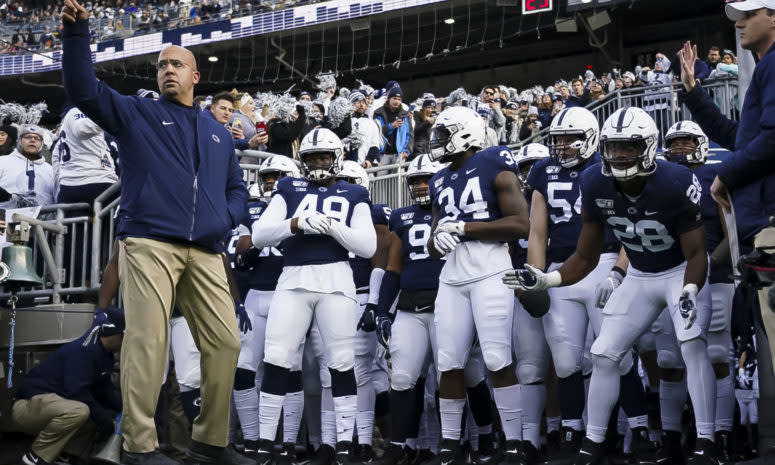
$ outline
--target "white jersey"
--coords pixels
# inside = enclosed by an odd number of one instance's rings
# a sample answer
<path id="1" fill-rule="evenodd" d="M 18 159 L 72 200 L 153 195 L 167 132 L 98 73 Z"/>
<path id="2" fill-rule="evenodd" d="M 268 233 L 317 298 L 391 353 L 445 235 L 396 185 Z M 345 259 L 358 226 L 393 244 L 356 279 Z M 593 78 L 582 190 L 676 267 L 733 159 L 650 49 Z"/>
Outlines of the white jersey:
<path id="1" fill-rule="evenodd" d="M 360 143 L 358 150 L 358 164 L 363 163 L 371 147 L 381 148 L 382 142 L 381 131 L 373 119 L 367 116 L 352 117 L 352 135 L 357 138 Z"/>
<path id="2" fill-rule="evenodd" d="M 73 107 L 64 116 L 56 149 L 52 151 L 52 161 L 56 175 L 57 185 L 76 186 L 85 184 L 114 183 L 118 181 L 112 156 L 102 128 L 85 115 L 78 108 Z"/>
<path id="3" fill-rule="evenodd" d="M 0 187 L 12 194 L 32 197 L 33 193 L 36 205 L 43 206 L 54 203 L 54 195 L 55 191 L 53 169 L 51 165 L 45 161 L 43 157 L 33 161 L 28 159 L 15 150 L 7 156 L 0 157 Z M 12 208 L 16 205 L 12 199 L 11 201 L 0 203 L 0 208 Z"/>

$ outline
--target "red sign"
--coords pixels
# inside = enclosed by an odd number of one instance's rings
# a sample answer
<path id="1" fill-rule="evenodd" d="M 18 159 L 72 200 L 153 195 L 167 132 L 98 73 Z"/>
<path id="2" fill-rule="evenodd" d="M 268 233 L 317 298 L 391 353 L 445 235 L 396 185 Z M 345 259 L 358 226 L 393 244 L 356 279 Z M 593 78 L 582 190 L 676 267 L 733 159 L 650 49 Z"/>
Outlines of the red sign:
<path id="1" fill-rule="evenodd" d="M 537 13 L 552 11 L 552 0 L 522 0 L 522 15 Z"/>

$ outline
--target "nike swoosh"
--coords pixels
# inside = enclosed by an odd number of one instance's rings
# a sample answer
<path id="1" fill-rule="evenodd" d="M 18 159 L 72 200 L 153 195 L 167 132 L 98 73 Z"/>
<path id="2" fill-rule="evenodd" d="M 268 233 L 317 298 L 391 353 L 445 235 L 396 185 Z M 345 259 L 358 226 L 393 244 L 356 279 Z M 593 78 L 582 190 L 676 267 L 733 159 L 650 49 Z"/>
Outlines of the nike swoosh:
<path id="1" fill-rule="evenodd" d="M 162 124 L 166 126 L 175 124 L 174 122 L 162 121 Z"/>
<path id="2" fill-rule="evenodd" d="M 514 450 L 509 450 L 505 451 L 505 453 L 514 454 L 518 453 L 518 449 L 512 449 Z"/>
<path id="3" fill-rule="evenodd" d="M 336 192 L 339 193 L 343 193 L 348 191 L 346 190 L 340 190 L 338 188 Z"/>
<path id="4" fill-rule="evenodd" d="M 466 170 L 466 175 L 467 175 L 475 171 L 478 168 L 472 168 L 474 169 Z"/>
<path id="5" fill-rule="evenodd" d="M 440 465 L 449 465 L 453 462 L 451 461 L 442 461 L 441 460 Z"/>
<path id="6" fill-rule="evenodd" d="M 704 450 L 698 450 L 694 452 L 695 455 L 699 455 L 700 456 L 704 455 Z"/>
<path id="7" fill-rule="evenodd" d="M 654 215 L 658 213 L 657 211 L 646 211 L 645 214 L 646 216 L 650 216 Z"/>
<path id="8" fill-rule="evenodd" d="M 288 456 L 288 452 L 286 451 L 284 451 L 280 453 L 277 455 L 284 456 Z"/>
<path id="9" fill-rule="evenodd" d="M 259 449 L 255 452 L 258 454 L 269 454 L 270 452 L 271 451 L 267 451 L 262 449 Z"/>

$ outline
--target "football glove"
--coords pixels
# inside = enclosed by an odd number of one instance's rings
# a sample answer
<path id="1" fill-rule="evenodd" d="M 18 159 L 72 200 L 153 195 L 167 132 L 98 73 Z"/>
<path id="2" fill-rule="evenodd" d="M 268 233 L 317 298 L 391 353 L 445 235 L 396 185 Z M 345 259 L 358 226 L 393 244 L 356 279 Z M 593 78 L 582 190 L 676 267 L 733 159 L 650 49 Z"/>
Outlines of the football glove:
<path id="1" fill-rule="evenodd" d="M 451 252 L 456 248 L 460 241 L 459 237 L 455 235 L 445 231 L 437 229 L 434 234 L 433 241 L 434 246 L 438 252 L 440 252 L 443 256 Z"/>
<path id="2" fill-rule="evenodd" d="M 243 303 L 242 303 L 240 299 L 235 299 L 235 312 L 238 319 L 239 326 L 240 332 L 246 333 L 252 330 L 252 324 Z"/>
<path id="3" fill-rule="evenodd" d="M 562 278 L 558 270 L 547 273 L 531 265 L 526 264 L 524 269 L 518 269 L 507 271 L 502 279 L 503 283 L 511 289 L 536 292 L 560 286 L 562 282 Z"/>
<path id="4" fill-rule="evenodd" d="M 439 223 L 437 226 L 437 231 L 441 230 L 450 234 L 461 236 L 465 236 L 465 222 L 461 221 L 446 221 L 448 222 Z"/>
<path id="5" fill-rule="evenodd" d="M 306 234 L 327 234 L 330 227 L 330 218 L 320 213 L 315 212 L 308 215 L 300 216 L 297 224 L 299 229 L 300 229 Z"/>
<path id="6" fill-rule="evenodd" d="M 743 367 L 738 368 L 738 374 L 736 378 L 738 389 L 751 390 L 753 386 L 753 381 L 752 377 L 748 376 L 747 370 Z"/>
<path id="7" fill-rule="evenodd" d="M 624 274 L 613 268 L 606 278 L 597 285 L 595 293 L 596 306 L 599 308 L 603 308 L 607 302 L 614 290 L 620 285 L 624 278 Z"/>
<path id="8" fill-rule="evenodd" d="M 357 326 L 357 329 L 369 332 L 375 331 L 376 327 L 376 313 L 377 305 L 372 303 L 367 303 L 367 304 L 361 316 Z"/>
<path id="9" fill-rule="evenodd" d="M 390 319 L 387 315 L 377 315 L 376 325 L 377 339 L 380 344 L 386 349 L 388 349 L 391 336 L 391 329 L 392 323 Z"/>
<path id="10" fill-rule="evenodd" d="M 697 317 L 697 304 L 696 300 L 698 291 L 697 285 L 689 283 L 685 285 L 679 299 L 679 311 L 681 316 L 684 321 L 684 329 L 690 329 L 693 325 Z"/>

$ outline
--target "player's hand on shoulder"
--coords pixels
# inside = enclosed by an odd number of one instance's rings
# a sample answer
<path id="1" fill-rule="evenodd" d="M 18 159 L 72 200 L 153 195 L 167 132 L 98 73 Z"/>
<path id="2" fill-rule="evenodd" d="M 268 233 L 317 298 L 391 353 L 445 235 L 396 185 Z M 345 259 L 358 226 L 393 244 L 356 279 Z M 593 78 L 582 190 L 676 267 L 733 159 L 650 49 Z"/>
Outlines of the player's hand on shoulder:
<path id="1" fill-rule="evenodd" d="M 526 264 L 524 269 L 518 269 L 507 271 L 502 280 L 505 285 L 511 289 L 526 291 L 543 291 L 550 288 L 560 286 L 562 281 L 560 273 L 556 270 L 549 273 L 546 273 L 532 265 Z"/>

